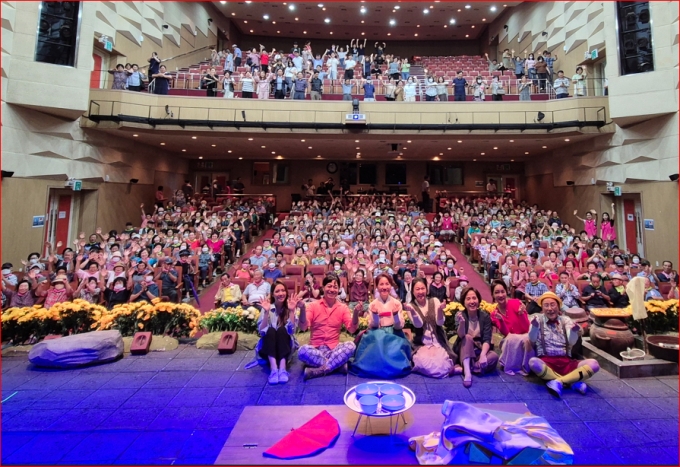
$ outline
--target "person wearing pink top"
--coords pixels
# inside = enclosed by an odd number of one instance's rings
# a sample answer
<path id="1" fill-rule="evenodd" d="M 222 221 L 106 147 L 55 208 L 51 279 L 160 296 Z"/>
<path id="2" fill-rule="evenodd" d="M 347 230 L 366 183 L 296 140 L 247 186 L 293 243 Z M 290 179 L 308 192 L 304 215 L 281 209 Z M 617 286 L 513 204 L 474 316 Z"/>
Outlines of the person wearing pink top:
<path id="1" fill-rule="evenodd" d="M 595 217 L 597 213 L 594 209 L 586 213 L 586 217 L 587 218 L 583 219 L 577 216 L 578 211 L 576 209 L 574 212 L 574 216 L 578 219 L 584 223 L 584 230 L 591 241 L 597 234 L 597 221 Z"/>
<path id="2" fill-rule="evenodd" d="M 614 223 L 615 221 L 615 204 L 611 203 L 612 211 L 611 217 L 606 211 L 602 215 L 601 224 L 601 237 L 608 245 L 610 247 L 615 243 L 616 239 L 616 231 Z"/>
<path id="3" fill-rule="evenodd" d="M 391 292 L 395 287 L 392 278 L 389 274 L 381 273 L 375 280 L 375 285 L 378 296 L 369 304 L 369 330 L 361 336 L 350 371 L 351 373 L 361 377 L 371 377 L 383 379 L 391 379 L 405 376 L 411 372 L 411 347 L 403 332 L 404 321 L 402 304 L 399 299 L 392 296 Z M 363 311 L 362 307 L 358 306 L 354 310 L 358 313 Z"/>
<path id="4" fill-rule="evenodd" d="M 441 222 L 440 239 L 442 241 L 451 241 L 454 235 L 453 220 L 448 212 L 445 212 Z M 446 240 L 443 238 L 446 237 Z"/>
<path id="5" fill-rule="evenodd" d="M 346 372 L 347 363 L 354 353 L 356 348 L 354 343 L 350 341 L 340 343 L 340 334 L 343 324 L 349 333 L 355 332 L 358 326 L 359 315 L 358 308 L 352 313 L 346 305 L 337 300 L 340 287 L 339 279 L 333 275 L 329 275 L 324 278 L 322 285 L 324 293 L 322 298 L 306 306 L 305 316 L 300 315 L 299 328 L 303 332 L 310 329 L 310 343 L 299 348 L 298 357 L 306 366 L 304 376 L 306 380 L 327 375 L 339 368 Z"/>
<path id="6" fill-rule="evenodd" d="M 269 99 L 270 93 L 270 83 L 274 76 L 274 75 L 270 73 L 268 74 L 264 71 L 260 71 L 254 78 L 256 85 L 256 90 L 258 99 Z"/>

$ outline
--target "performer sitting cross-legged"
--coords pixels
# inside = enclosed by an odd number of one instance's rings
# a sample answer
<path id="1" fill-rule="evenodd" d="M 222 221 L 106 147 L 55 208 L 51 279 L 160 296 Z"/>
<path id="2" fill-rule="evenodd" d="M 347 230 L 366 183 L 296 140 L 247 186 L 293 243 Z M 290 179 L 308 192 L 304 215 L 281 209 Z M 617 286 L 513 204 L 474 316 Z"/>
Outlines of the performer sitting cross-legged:
<path id="1" fill-rule="evenodd" d="M 588 389 L 584 381 L 593 376 L 599 369 L 598 363 L 595 359 L 577 360 L 572 357 L 571 350 L 579 336 L 580 326 L 567 317 L 561 315 L 562 302 L 558 296 L 551 292 L 546 292 L 535 300 L 542 309 L 542 314 L 537 313 L 532 315 L 530 322 L 529 338 L 536 348 L 536 357 L 529 359 L 530 369 L 541 378 L 548 381 L 547 386 L 551 393 L 559 397 L 565 383 L 570 386 L 584 395 Z"/>

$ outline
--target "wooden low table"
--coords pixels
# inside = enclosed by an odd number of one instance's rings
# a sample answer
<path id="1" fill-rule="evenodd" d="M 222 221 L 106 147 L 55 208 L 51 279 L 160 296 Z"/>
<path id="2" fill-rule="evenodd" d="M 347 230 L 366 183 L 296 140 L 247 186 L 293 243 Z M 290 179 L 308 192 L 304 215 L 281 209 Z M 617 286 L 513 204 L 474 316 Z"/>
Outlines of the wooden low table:
<path id="1" fill-rule="evenodd" d="M 404 414 L 407 424 L 400 426 L 393 440 L 389 435 L 389 418 L 377 418 L 373 420 L 370 436 L 356 439 L 352 437 L 352 432 L 360 415 L 343 405 L 317 406 L 246 406 L 216 460 L 215 465 L 311 464 L 336 465 L 402 465 L 406 464 L 417 465 L 418 461 L 408 445 L 409 438 L 441 430 L 444 418 L 441 412 L 442 404 L 417 404 Z M 290 460 L 283 460 L 263 457 L 263 453 L 293 429 L 301 426 L 323 410 L 327 410 L 339 422 L 341 429 L 340 436 L 332 447 L 315 456 Z M 499 416 L 508 416 L 500 412 L 508 412 L 522 415 L 531 413 L 524 403 L 487 403 L 471 405 Z"/>

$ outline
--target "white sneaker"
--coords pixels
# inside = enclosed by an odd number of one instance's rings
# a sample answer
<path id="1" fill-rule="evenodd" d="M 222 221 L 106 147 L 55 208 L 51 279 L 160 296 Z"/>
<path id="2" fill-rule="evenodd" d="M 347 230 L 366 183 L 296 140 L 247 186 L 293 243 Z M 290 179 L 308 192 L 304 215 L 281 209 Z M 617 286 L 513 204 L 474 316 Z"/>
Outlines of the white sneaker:
<path id="1" fill-rule="evenodd" d="M 289 380 L 289 373 L 285 370 L 279 370 L 278 373 L 278 382 L 284 384 L 288 382 Z"/>
<path id="2" fill-rule="evenodd" d="M 268 383 L 274 385 L 279 383 L 279 374 L 277 370 L 271 370 L 270 374 L 268 378 Z"/>
<path id="3" fill-rule="evenodd" d="M 587 390 L 587 386 L 585 382 L 576 382 L 571 385 L 571 388 L 575 390 L 584 395 L 586 394 Z"/>
<path id="4" fill-rule="evenodd" d="M 559 381 L 557 380 L 550 380 L 546 385 L 549 391 L 554 395 L 558 397 L 561 397 L 561 393 L 563 388 L 563 384 Z"/>

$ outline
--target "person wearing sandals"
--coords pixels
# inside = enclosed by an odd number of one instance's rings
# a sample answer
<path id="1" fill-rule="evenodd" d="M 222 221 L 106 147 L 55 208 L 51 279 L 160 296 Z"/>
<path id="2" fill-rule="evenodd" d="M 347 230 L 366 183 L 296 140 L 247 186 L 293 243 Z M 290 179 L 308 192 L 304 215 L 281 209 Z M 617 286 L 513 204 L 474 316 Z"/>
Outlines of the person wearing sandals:
<path id="1" fill-rule="evenodd" d="M 456 313 L 457 332 L 458 336 L 453 349 L 454 353 L 459 356 L 459 361 L 463 368 L 463 386 L 469 388 L 472 384 L 472 373 L 481 374 L 493 372 L 497 366 L 498 356 L 492 349 L 492 320 L 488 313 L 480 309 L 481 295 L 474 287 L 467 287 L 461 294 L 461 300 L 465 308 L 462 312 Z"/>
<path id="2" fill-rule="evenodd" d="M 413 282 L 413 298 L 411 303 L 406 304 L 404 308 L 415 328 L 413 340 L 414 352 L 412 357 L 414 364 L 413 371 L 434 378 L 444 378 L 454 374 L 460 374 L 463 370 L 453 363 L 458 359 L 449 346 L 443 326 L 445 321 L 443 312 L 445 305 L 436 298 L 427 299 L 427 281 L 423 278 L 416 278 Z"/>
<path id="3" fill-rule="evenodd" d="M 296 297 L 289 297 L 287 286 L 282 282 L 276 281 L 273 288 L 273 297 L 268 296 L 261 303 L 262 310 L 258 322 L 258 328 L 261 338 L 256 347 L 256 353 L 260 358 L 269 362 L 271 370 L 268 379 L 269 384 L 285 384 L 289 379 L 289 374 L 286 368 L 287 360 L 297 348 L 298 344 L 294 336 L 296 325 L 295 311 L 299 306 L 301 319 L 305 320 L 305 304 Z"/>

